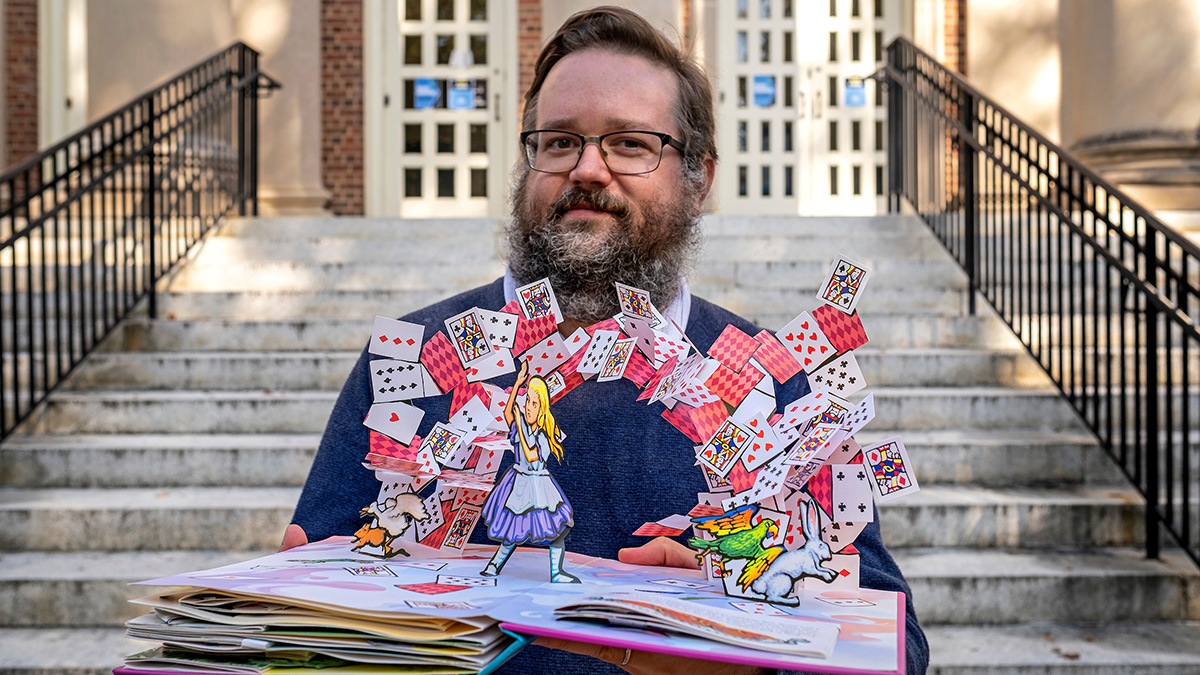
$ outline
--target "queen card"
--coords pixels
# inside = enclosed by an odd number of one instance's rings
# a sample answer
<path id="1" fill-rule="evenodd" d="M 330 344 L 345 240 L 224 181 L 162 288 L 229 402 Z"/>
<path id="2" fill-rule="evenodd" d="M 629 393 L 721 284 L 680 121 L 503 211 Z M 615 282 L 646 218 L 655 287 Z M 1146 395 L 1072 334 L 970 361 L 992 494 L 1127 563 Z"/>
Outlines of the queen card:
<path id="1" fill-rule="evenodd" d="M 823 302 L 847 314 L 853 314 L 863 288 L 869 277 L 871 270 L 849 258 L 838 255 L 818 290 L 817 298 Z"/>

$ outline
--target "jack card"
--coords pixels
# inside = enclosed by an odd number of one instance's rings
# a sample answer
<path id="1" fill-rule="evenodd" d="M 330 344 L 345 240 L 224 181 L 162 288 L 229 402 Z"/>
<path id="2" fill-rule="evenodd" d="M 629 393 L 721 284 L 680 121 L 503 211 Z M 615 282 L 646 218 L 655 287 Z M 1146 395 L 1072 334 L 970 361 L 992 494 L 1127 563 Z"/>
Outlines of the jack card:
<path id="1" fill-rule="evenodd" d="M 598 382 L 605 382 L 620 379 L 623 375 L 633 353 L 634 349 L 634 338 L 625 338 L 614 342 L 605 359 L 597 379 Z"/>
<path id="2" fill-rule="evenodd" d="M 862 290 L 870 275 L 870 270 L 852 259 L 838 255 L 818 290 L 817 298 L 828 305 L 847 314 L 853 314 L 860 298 Z"/>
<path id="3" fill-rule="evenodd" d="M 485 334 L 479 312 L 473 308 L 445 320 L 444 324 L 448 335 L 463 368 L 467 369 L 473 362 L 489 355 L 494 351 Z"/>
<path id="4" fill-rule="evenodd" d="M 698 458 L 702 464 L 708 467 L 718 476 L 722 478 L 726 477 L 735 464 L 750 445 L 752 434 L 728 418 L 717 430 L 706 444 L 701 448 Z"/>
<path id="5" fill-rule="evenodd" d="M 906 450 L 900 438 L 896 437 L 863 448 L 864 463 L 871 473 L 871 483 L 877 503 L 883 503 L 919 491 L 919 487 Z"/>
<path id="6" fill-rule="evenodd" d="M 527 319 L 548 315 L 553 315 L 556 324 L 561 323 L 563 319 L 562 314 L 548 279 L 543 279 L 516 289 L 517 301 L 523 315 Z"/>

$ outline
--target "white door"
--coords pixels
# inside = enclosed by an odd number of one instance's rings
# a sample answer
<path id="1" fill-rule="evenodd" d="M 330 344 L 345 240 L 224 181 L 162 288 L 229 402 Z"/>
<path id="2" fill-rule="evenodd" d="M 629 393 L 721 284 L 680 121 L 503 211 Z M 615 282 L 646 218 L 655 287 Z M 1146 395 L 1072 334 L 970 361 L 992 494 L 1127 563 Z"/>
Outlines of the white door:
<path id="1" fill-rule="evenodd" d="M 381 67 L 378 72 L 383 84 L 377 105 L 382 105 L 379 128 L 381 153 L 367 177 L 380 191 L 371 201 L 377 214 L 410 217 L 463 217 L 498 216 L 504 213 L 507 181 L 517 144 L 514 88 L 516 49 L 514 3 L 497 0 L 389 0 L 382 14 Z"/>
<path id="2" fill-rule="evenodd" d="M 872 215 L 886 209 L 885 103 L 872 80 L 864 79 L 883 65 L 885 44 L 901 32 L 900 0 L 733 0 L 720 3 L 718 24 L 719 150 L 722 159 L 718 187 L 719 209 L 730 214 Z"/>

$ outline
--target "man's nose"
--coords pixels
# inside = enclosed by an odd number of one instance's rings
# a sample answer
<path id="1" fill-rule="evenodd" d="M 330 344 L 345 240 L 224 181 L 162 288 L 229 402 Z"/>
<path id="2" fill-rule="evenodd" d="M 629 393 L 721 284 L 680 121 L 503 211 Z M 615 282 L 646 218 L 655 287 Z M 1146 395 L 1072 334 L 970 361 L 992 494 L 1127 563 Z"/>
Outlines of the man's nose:
<path id="1" fill-rule="evenodd" d="M 598 143 L 588 143 L 583 146 L 577 166 L 572 170 L 570 178 L 577 185 L 606 185 L 611 181 L 612 175 L 607 166 L 602 149 Z"/>

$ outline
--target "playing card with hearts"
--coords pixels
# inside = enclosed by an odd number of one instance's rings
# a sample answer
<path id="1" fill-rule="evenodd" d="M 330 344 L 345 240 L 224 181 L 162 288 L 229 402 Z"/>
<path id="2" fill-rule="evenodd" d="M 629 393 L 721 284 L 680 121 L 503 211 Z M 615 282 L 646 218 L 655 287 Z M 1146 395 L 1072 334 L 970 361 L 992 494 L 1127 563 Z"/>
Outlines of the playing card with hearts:
<path id="1" fill-rule="evenodd" d="M 477 308 L 472 308 L 451 317 L 444 321 L 446 332 L 464 369 L 477 360 L 492 354 L 494 350 L 483 329 L 482 322 Z"/>
<path id="2" fill-rule="evenodd" d="M 579 350 L 586 347 L 591 338 L 590 334 L 583 328 L 581 327 L 576 329 L 573 333 L 564 340 L 564 345 L 570 352 L 573 355 L 579 352 Z"/>
<path id="3" fill-rule="evenodd" d="M 376 316 L 368 349 L 369 353 L 388 358 L 412 362 L 419 360 L 424 331 L 424 327 L 420 325 L 380 316 Z"/>
<path id="4" fill-rule="evenodd" d="M 740 372 L 760 345 L 758 341 L 732 325 L 728 325 L 709 348 L 708 355 L 735 372 Z"/>
<path id="5" fill-rule="evenodd" d="M 803 465 L 816 457 L 825 447 L 832 435 L 840 430 L 840 426 L 833 424 L 816 424 L 812 428 L 790 451 L 785 462 L 790 465 Z"/>
<path id="6" fill-rule="evenodd" d="M 774 335 L 806 373 L 811 373 L 822 364 L 837 355 L 837 351 L 813 318 L 808 312 L 802 312 Z"/>
<path id="7" fill-rule="evenodd" d="M 450 527 L 442 543 L 443 548 L 462 550 L 469 538 L 481 515 L 481 508 L 477 506 L 463 506 L 456 511 L 450 521 Z M 487 579 L 493 583 L 491 584 L 459 582 L 456 577 L 450 577 L 445 580 L 439 574 L 438 583 L 464 583 L 471 586 L 494 585 L 495 579 Z M 479 581 L 476 577 L 471 579 Z"/>
<path id="8" fill-rule="evenodd" d="M 478 359 L 466 368 L 466 378 L 468 382 L 481 382 L 516 370 L 515 360 L 510 350 L 506 348 L 499 348 L 494 350 L 489 354 Z"/>
<path id="9" fill-rule="evenodd" d="M 743 463 L 748 471 L 756 471 L 768 462 L 783 453 L 785 449 L 784 445 L 778 438 L 765 418 L 760 415 L 754 417 L 743 423 L 743 427 L 753 436 L 748 447 L 741 457 Z"/>
<path id="10" fill-rule="evenodd" d="M 728 475 L 733 466 L 750 445 L 752 434 L 732 420 L 728 418 L 704 445 L 698 455 L 699 461 L 712 470 L 719 476 L 724 477 Z"/>
<path id="11" fill-rule="evenodd" d="M 832 477 L 832 517 L 835 521 L 850 522 L 873 522 L 874 508 L 869 473 L 864 464 L 829 464 Z"/>
<path id="12" fill-rule="evenodd" d="M 872 488 L 877 502 L 881 504 L 918 491 L 919 487 L 906 449 L 900 438 L 896 437 L 862 448 L 864 463 L 870 472 Z"/>
<path id="13" fill-rule="evenodd" d="M 784 383 L 803 370 L 799 360 L 792 357 L 787 348 L 770 331 L 762 330 L 753 337 L 760 344 L 753 356 L 775 380 Z"/>
<path id="14" fill-rule="evenodd" d="M 544 377 L 570 358 L 572 354 L 566 347 L 563 339 L 558 332 L 554 331 L 540 342 L 536 344 L 521 355 L 521 359 L 529 362 L 529 374 Z"/>
<path id="15" fill-rule="evenodd" d="M 860 299 L 862 290 L 870 275 L 871 270 L 847 257 L 838 255 L 818 290 L 816 297 L 823 302 L 847 314 L 852 314 Z"/>
<path id="16" fill-rule="evenodd" d="M 404 402 L 372 403 L 364 422 L 365 426 L 402 443 L 413 438 L 420 422 L 425 413 L 421 409 Z"/>
<path id="17" fill-rule="evenodd" d="M 837 357 L 810 374 L 809 382 L 813 390 L 824 389 L 844 398 L 867 387 L 865 379 L 853 353 L 848 352 Z"/>
<path id="18" fill-rule="evenodd" d="M 424 397 L 424 367 L 418 362 L 414 362 L 390 359 L 377 359 L 370 362 L 369 367 L 372 383 L 372 394 L 375 403 L 407 400 Z"/>
<path id="19" fill-rule="evenodd" d="M 553 316 L 555 324 L 561 323 L 563 318 L 560 308 L 548 279 L 541 279 L 516 289 L 517 301 L 524 318 L 529 319 L 548 315 Z"/>

